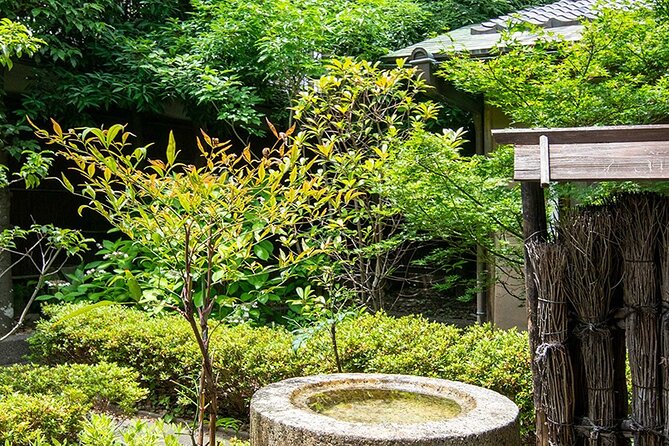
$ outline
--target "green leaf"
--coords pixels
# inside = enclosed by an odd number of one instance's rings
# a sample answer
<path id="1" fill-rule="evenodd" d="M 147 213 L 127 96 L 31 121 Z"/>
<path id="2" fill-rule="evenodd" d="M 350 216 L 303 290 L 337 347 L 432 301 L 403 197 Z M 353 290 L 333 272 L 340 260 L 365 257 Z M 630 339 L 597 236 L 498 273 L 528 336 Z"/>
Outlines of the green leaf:
<path id="1" fill-rule="evenodd" d="M 37 296 L 35 300 L 38 301 L 46 301 L 56 299 L 56 296 L 48 294 L 43 295 Z"/>
<path id="2" fill-rule="evenodd" d="M 267 281 L 269 277 L 269 274 L 265 273 L 261 274 L 258 274 L 249 276 L 247 280 L 251 284 L 257 289 L 261 288 Z"/>
<path id="3" fill-rule="evenodd" d="M 111 144 L 115 139 L 119 132 L 123 130 L 123 126 L 119 124 L 116 124 L 111 126 L 109 130 L 107 132 L 107 142 Z"/>
<path id="4" fill-rule="evenodd" d="M 194 293 L 192 297 L 193 298 L 193 302 L 196 307 L 202 307 L 203 305 L 203 300 L 204 296 L 202 290 L 199 291 Z"/>
<path id="5" fill-rule="evenodd" d="M 61 173 L 61 177 L 63 184 L 68 191 L 72 193 L 74 192 L 74 187 L 63 173 Z"/>
<path id="6" fill-rule="evenodd" d="M 253 250 L 255 255 L 263 261 L 267 261 L 270 257 L 273 251 L 273 245 L 269 240 L 264 240 L 254 246 Z"/>
<path id="7" fill-rule="evenodd" d="M 130 270 L 126 270 L 125 273 L 126 278 L 126 282 L 129 292 L 131 296 L 135 301 L 139 301 L 142 296 L 142 290 L 137 280 Z"/>

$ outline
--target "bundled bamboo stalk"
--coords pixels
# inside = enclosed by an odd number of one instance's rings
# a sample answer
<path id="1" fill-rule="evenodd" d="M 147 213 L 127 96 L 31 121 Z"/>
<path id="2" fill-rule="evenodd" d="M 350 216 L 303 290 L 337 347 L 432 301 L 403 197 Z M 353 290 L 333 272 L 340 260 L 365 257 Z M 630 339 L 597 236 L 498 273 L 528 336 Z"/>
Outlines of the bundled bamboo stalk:
<path id="1" fill-rule="evenodd" d="M 665 437 L 664 444 L 669 446 L 669 200 L 665 198 L 658 203 L 660 208 L 658 220 L 659 220 L 661 242 L 659 251 L 660 265 L 660 290 L 661 312 L 660 320 L 661 327 L 660 356 L 660 360 L 662 379 L 662 404 L 664 425 L 663 426 L 663 432 Z"/>
<path id="2" fill-rule="evenodd" d="M 571 216 L 561 225 L 560 235 L 568 254 L 568 296 L 576 317 L 575 332 L 579 340 L 581 362 L 585 373 L 587 419 L 591 429 L 588 442 L 593 446 L 612 446 L 625 443 L 620 439 L 612 434 L 617 424 L 615 405 L 616 401 L 614 383 L 615 373 L 613 339 L 609 320 L 614 287 L 613 276 L 615 271 L 614 258 L 614 248 L 611 238 L 613 221 L 610 213 L 605 209 L 587 209 Z"/>
<path id="3" fill-rule="evenodd" d="M 655 252 L 658 241 L 658 203 L 656 197 L 645 195 L 630 195 L 619 199 L 616 209 L 619 213 L 620 232 L 618 237 L 623 259 L 622 277 L 624 302 L 629 312 L 626 321 L 626 339 L 632 378 L 632 422 L 635 427 L 634 446 L 658 446 L 663 444 L 661 401 L 659 387 L 659 326 L 657 286 L 657 275 L 655 259 Z"/>
<path id="4" fill-rule="evenodd" d="M 540 340 L 535 357 L 542 382 L 542 405 L 546 415 L 547 425 L 548 444 L 552 446 L 570 446 L 574 444 L 574 402 L 573 371 L 568 349 L 565 344 L 568 337 L 568 304 L 565 291 L 567 258 L 566 252 L 559 244 L 533 243 L 528 246 L 529 257 L 534 269 L 534 278 L 538 291 L 537 321 Z"/>

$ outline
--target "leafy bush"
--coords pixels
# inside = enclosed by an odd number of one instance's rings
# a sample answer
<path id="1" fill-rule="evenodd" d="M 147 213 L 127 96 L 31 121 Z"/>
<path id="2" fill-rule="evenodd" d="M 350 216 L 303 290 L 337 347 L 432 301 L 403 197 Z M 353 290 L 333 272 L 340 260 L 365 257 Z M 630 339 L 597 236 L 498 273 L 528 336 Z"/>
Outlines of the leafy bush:
<path id="1" fill-rule="evenodd" d="M 106 363 L 101 363 L 93 366 L 77 364 L 52 367 L 22 365 L 0 368 L 0 442 L 7 442 L 19 446 L 40 441 L 53 441 L 75 440 L 90 409 L 107 410 L 112 406 L 125 412 L 130 412 L 135 403 L 146 396 L 146 391 L 138 387 L 136 381 L 139 375 L 135 371 Z"/>
<path id="2" fill-rule="evenodd" d="M 37 300 L 71 303 L 109 301 L 135 304 L 140 308 L 154 312 L 160 311 L 170 295 L 179 292 L 183 285 L 183 280 L 177 272 L 160 268 L 155 260 L 157 255 L 131 240 L 120 238 L 114 241 L 106 240 L 102 242 L 94 260 L 81 265 L 73 272 L 66 275 L 66 281 L 54 284 L 49 293 L 41 296 Z M 292 279 L 287 283 L 280 272 L 251 276 L 233 282 L 216 290 L 227 297 L 215 311 L 217 319 L 225 317 L 235 321 L 263 325 L 270 323 L 303 322 L 300 312 L 301 308 L 294 304 L 287 304 L 288 297 L 294 297 L 297 288 L 307 286 L 311 283 L 310 279 L 319 266 L 329 260 L 323 255 L 303 262 L 291 268 Z M 202 292 L 202 283 L 194 284 L 196 293 Z"/>
<path id="3" fill-rule="evenodd" d="M 39 300 L 46 301 L 53 299 L 60 302 L 74 303 L 83 301 L 96 302 L 103 300 L 118 302 L 127 302 L 165 300 L 165 289 L 172 291 L 179 291 L 181 284 L 179 276 L 167 271 L 161 271 L 153 261 L 150 252 L 142 250 L 141 246 L 126 239 L 118 239 L 114 241 L 104 240 L 97 251 L 95 260 L 81 265 L 73 272 L 66 275 L 67 282 L 64 286 L 60 286 L 54 293 L 40 296 Z"/>
<path id="4" fill-rule="evenodd" d="M 9 393 L 0 387 L 3 395 L 0 399 L 0 442 L 8 442 L 17 446 L 26 446 L 33 442 L 45 439 L 62 441 L 68 439 L 74 439 L 81 428 L 81 424 L 89 408 L 85 403 L 73 401 L 66 396 L 42 395 L 28 395 L 20 393 Z"/>
<path id="5" fill-rule="evenodd" d="M 137 385 L 138 373 L 133 370 L 102 362 L 92 366 L 77 364 L 56 366 L 51 368 L 42 366 L 38 367 L 30 365 L 17 365 L 0 369 L 0 387 L 10 391 L 25 394 L 42 394 L 65 395 L 71 399 L 90 404 L 98 410 L 108 410 L 111 406 L 126 413 L 131 413 L 135 404 L 146 396 L 147 391 Z"/>
<path id="6" fill-rule="evenodd" d="M 177 427 L 165 423 L 161 420 L 157 420 L 155 424 L 137 420 L 121 430 L 117 422 L 105 415 L 92 414 L 89 420 L 85 422 L 79 436 L 79 445 L 84 446 L 157 446 L 161 444 L 168 446 L 179 446 L 179 442 L 177 436 L 172 433 L 178 431 Z"/>
<path id="7" fill-rule="evenodd" d="M 521 425 L 525 434 L 533 428 L 533 411 L 531 391 L 531 376 L 526 334 L 513 331 L 497 330 L 488 325 L 471 327 L 463 330 L 447 325 L 429 322 L 418 316 L 394 318 L 378 312 L 343 321 L 338 327 L 338 343 L 344 371 L 412 374 L 456 380 L 493 389 L 513 399 L 521 407 Z M 100 308 L 56 324 L 52 321 L 71 311 L 72 307 L 50 307 L 47 311 L 53 319 L 39 322 L 36 334 L 30 339 L 34 359 L 50 362 L 74 361 L 81 362 L 114 361 L 137 369 L 143 382 L 149 387 L 156 403 L 163 405 L 179 405 L 182 410 L 192 411 L 193 407 L 183 389 L 192 388 L 199 370 L 198 353 L 185 322 L 173 315 L 150 316 L 137 310 L 119 307 Z M 216 328 L 212 348 L 219 389 L 219 403 L 222 411 L 235 416 L 248 417 L 248 402 L 255 391 L 266 384 L 290 377 L 321 373 L 333 373 L 336 368 L 328 333 L 317 334 L 296 351 L 292 347 L 293 336 L 283 328 L 254 328 L 247 325 L 223 326 Z"/>
<path id="8" fill-rule="evenodd" d="M 33 446 L 65 446 L 69 445 L 90 446 L 180 446 L 178 432 L 183 432 L 183 426 L 168 424 L 161 420 L 149 423 L 141 420 L 136 420 L 125 427 L 111 417 L 105 414 L 92 413 L 89 418 L 83 421 L 77 420 L 73 426 L 80 425 L 81 429 L 75 440 L 64 439 L 60 441 L 56 439 L 49 440 L 43 433 L 42 428 L 38 431 L 30 431 L 28 435 L 23 435 L 23 440 L 16 441 L 9 437 L 3 444 L 7 446 L 20 446 L 26 444 Z M 233 438 L 228 441 L 231 446 L 250 446 L 249 442 Z M 54 418 L 52 424 L 48 426 L 55 432 L 62 428 L 61 419 Z M 19 423 L 23 430 L 28 424 Z M 66 406 L 61 401 L 60 408 Z"/>

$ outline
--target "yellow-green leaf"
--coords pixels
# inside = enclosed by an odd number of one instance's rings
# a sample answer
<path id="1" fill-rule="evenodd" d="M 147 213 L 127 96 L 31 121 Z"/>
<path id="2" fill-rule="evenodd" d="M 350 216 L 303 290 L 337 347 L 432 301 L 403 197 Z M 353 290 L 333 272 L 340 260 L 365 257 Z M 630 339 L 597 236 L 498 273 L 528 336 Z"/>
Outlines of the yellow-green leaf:
<path id="1" fill-rule="evenodd" d="M 248 145 L 243 151 L 242 156 L 243 154 L 243 158 L 248 162 L 251 162 L 251 157 L 250 148 Z"/>
<path id="2" fill-rule="evenodd" d="M 65 187 L 69 192 L 73 193 L 74 191 L 74 187 L 63 173 L 61 173 L 62 182 Z"/>
<path id="3" fill-rule="evenodd" d="M 130 294 L 133 299 L 137 301 L 141 299 L 142 295 L 142 291 L 138 281 L 134 276 L 129 270 L 125 270 L 126 282 Z"/>
<path id="4" fill-rule="evenodd" d="M 101 307 L 111 306 L 113 305 L 117 305 L 120 303 L 109 301 L 101 301 L 94 304 L 87 305 L 83 307 L 74 310 L 61 317 L 53 323 L 54 327 L 63 322 L 78 316 L 89 312 Z"/>
<path id="5" fill-rule="evenodd" d="M 52 125 L 55 133 L 60 137 L 62 137 L 63 132 L 59 124 L 52 118 L 51 119 Z"/>
<path id="6" fill-rule="evenodd" d="M 176 144 L 174 136 L 173 131 L 170 131 L 169 136 L 168 144 L 166 153 L 167 161 L 168 165 L 173 165 L 176 159 Z"/>

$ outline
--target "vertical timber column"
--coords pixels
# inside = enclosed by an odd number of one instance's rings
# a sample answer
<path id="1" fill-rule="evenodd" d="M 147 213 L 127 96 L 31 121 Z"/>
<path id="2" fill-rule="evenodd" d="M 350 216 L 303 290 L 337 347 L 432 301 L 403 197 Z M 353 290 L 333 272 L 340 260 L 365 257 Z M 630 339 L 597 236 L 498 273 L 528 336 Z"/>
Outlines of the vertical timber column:
<path id="1" fill-rule="evenodd" d="M 525 264 L 525 278 L 526 304 L 528 315 L 528 324 L 529 344 L 533 379 L 534 401 L 536 416 L 536 446 L 548 446 L 547 428 L 545 412 L 541 409 L 542 403 L 542 390 L 541 379 L 535 360 L 536 350 L 540 342 L 537 320 L 538 289 L 533 279 L 534 272 L 527 248 L 529 242 L 545 241 L 547 236 L 547 225 L 544 192 L 538 182 L 522 182 L 521 187 L 523 218 L 524 252 Z"/>
<path id="2" fill-rule="evenodd" d="M 12 278 L 10 269 L 11 265 L 11 254 L 5 251 L 0 253 L 0 284 L 0 336 L 9 332 L 13 324 L 14 311 L 13 307 Z M 10 228 L 10 192 L 8 187 L 0 188 L 0 231 Z M 0 165 L 7 165 L 8 157 L 7 151 L 0 147 Z"/>

